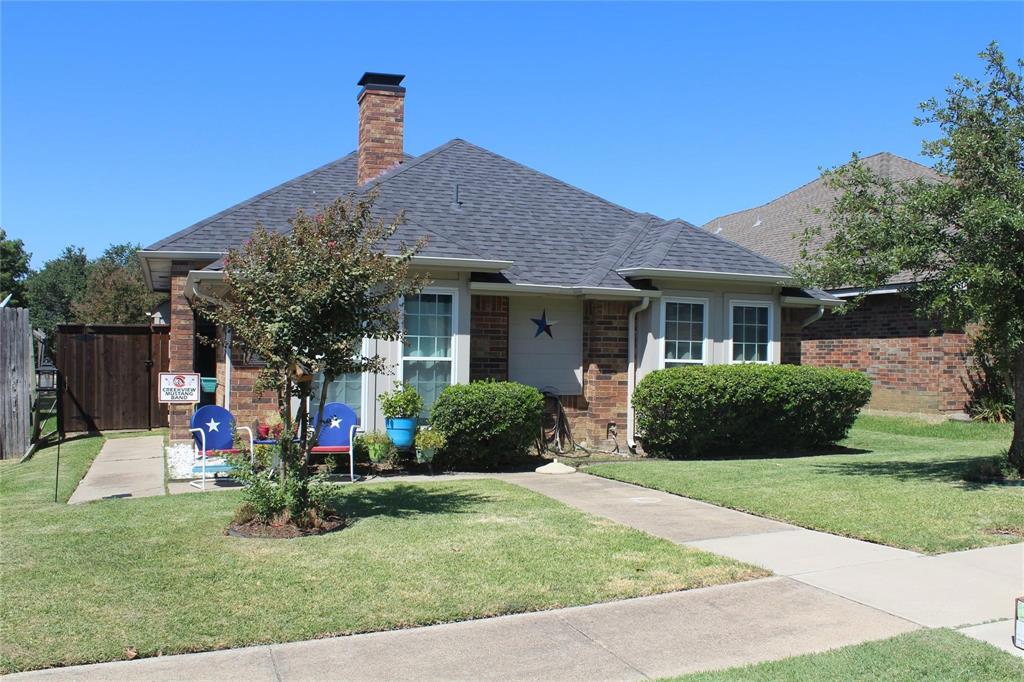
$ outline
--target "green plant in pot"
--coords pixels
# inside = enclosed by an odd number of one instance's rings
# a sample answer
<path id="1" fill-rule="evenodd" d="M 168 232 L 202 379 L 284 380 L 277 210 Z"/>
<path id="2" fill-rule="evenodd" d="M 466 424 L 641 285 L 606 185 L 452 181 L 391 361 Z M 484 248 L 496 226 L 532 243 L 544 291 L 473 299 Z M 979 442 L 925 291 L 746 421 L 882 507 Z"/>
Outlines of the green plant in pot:
<path id="1" fill-rule="evenodd" d="M 437 450 L 443 448 L 447 441 L 446 437 L 439 431 L 425 428 L 418 431 L 415 438 L 416 452 L 416 459 L 417 463 L 431 463 Z"/>
<path id="2" fill-rule="evenodd" d="M 378 464 L 390 461 L 392 458 L 393 444 L 387 434 L 379 432 L 372 432 L 360 437 L 361 446 L 365 447 L 371 461 Z"/>
<path id="3" fill-rule="evenodd" d="M 400 449 L 407 449 L 413 446 L 418 417 L 423 411 L 423 399 L 411 385 L 403 385 L 397 382 L 394 390 L 381 396 L 381 408 L 385 421 L 385 427 L 388 435 L 395 446 Z"/>

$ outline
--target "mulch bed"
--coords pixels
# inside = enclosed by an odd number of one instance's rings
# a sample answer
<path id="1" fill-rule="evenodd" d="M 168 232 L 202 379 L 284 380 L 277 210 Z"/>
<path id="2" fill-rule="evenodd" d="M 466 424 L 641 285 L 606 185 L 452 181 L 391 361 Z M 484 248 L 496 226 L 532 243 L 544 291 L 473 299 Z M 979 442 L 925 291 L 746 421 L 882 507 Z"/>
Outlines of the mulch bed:
<path id="1" fill-rule="evenodd" d="M 242 538 L 284 539 L 320 535 L 341 530 L 350 525 L 351 521 L 344 517 L 335 516 L 324 520 L 318 528 L 301 528 L 290 523 L 280 524 L 269 524 L 254 520 L 244 523 L 233 523 L 224 531 L 225 535 Z"/>

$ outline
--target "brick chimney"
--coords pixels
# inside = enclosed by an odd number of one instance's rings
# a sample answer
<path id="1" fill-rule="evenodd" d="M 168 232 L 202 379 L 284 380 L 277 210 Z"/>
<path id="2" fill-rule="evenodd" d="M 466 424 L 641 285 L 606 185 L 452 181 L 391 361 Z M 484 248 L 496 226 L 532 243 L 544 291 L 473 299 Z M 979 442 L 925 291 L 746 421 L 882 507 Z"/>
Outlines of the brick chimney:
<path id="1" fill-rule="evenodd" d="M 357 84 L 363 87 L 358 96 L 359 114 L 357 184 L 362 186 L 403 161 L 403 153 L 405 88 L 400 85 L 405 75 L 366 72 Z"/>

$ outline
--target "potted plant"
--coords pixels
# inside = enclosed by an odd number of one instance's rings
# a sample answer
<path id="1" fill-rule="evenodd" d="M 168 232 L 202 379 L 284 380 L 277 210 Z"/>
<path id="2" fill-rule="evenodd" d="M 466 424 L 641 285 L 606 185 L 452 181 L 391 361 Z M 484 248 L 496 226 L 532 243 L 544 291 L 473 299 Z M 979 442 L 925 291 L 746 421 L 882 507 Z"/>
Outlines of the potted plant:
<path id="1" fill-rule="evenodd" d="M 416 459 L 417 463 L 431 463 L 437 450 L 443 448 L 446 443 L 446 437 L 439 431 L 427 428 L 419 430 L 415 437 L 416 453 Z"/>
<path id="2" fill-rule="evenodd" d="M 375 463 L 380 463 L 388 461 L 391 457 L 392 443 L 388 435 L 378 432 L 371 432 L 360 437 L 361 444 L 365 447 L 371 461 Z"/>
<path id="3" fill-rule="evenodd" d="M 282 434 L 284 429 L 284 425 L 280 415 L 275 413 L 270 416 L 267 420 L 268 432 L 270 437 L 274 440 L 280 440 Z"/>
<path id="4" fill-rule="evenodd" d="M 381 407 L 385 422 L 386 431 L 392 442 L 397 448 L 407 449 L 413 446 L 418 418 L 423 409 L 423 400 L 412 386 L 400 384 L 396 382 L 394 390 L 381 396 Z"/>

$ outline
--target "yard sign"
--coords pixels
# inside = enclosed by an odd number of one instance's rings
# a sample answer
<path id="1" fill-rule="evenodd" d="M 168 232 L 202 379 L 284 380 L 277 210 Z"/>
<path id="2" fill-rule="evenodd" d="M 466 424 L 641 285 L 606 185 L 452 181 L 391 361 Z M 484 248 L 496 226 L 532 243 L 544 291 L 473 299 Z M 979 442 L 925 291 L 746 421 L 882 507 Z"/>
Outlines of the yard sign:
<path id="1" fill-rule="evenodd" d="M 198 403 L 200 399 L 200 375 L 195 373 L 160 372 L 159 377 L 159 403 L 186 404 Z"/>

